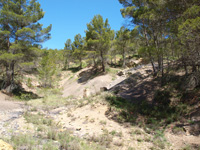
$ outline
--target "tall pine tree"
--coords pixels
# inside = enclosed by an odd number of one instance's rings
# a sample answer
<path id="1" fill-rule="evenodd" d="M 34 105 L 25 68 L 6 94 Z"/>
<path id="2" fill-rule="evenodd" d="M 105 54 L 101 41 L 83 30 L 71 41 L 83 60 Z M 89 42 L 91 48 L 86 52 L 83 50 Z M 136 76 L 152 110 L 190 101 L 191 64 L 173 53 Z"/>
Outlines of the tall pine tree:
<path id="1" fill-rule="evenodd" d="M 121 54 L 123 59 L 123 63 L 122 66 L 125 67 L 126 63 L 125 65 L 126 59 L 125 61 L 127 51 L 128 49 L 129 44 L 130 46 L 130 32 L 127 28 L 126 29 L 123 25 L 118 32 L 117 30 L 116 37 L 116 45 L 118 49 L 120 54 Z"/>
<path id="2" fill-rule="evenodd" d="M 4 83 L 2 87 L 5 88 L 9 87 L 8 92 L 12 92 L 12 86 L 16 83 L 14 82 L 15 76 L 15 68 L 22 63 L 33 61 L 34 56 L 36 56 L 39 48 L 39 44 L 49 39 L 50 35 L 51 25 L 46 28 L 42 28 L 42 24 L 37 22 L 44 17 L 44 13 L 40 6 L 39 2 L 35 0 L 1 0 L 0 3 L 0 55 L 0 59 L 2 63 L 6 69 Z"/>
<path id="3" fill-rule="evenodd" d="M 111 45 L 111 37 L 113 32 L 112 31 L 108 22 L 108 19 L 105 20 L 105 23 L 102 16 L 100 15 L 99 15 L 94 16 L 94 17 L 88 25 L 87 23 L 86 38 L 87 45 L 91 45 L 89 46 L 94 48 L 93 49 L 97 52 L 96 53 L 99 57 L 101 62 L 103 73 L 105 70 L 105 57 Z"/>
<path id="4" fill-rule="evenodd" d="M 70 61 L 72 58 L 72 44 L 71 39 L 67 39 L 66 44 L 65 42 L 64 53 L 64 69 L 65 71 L 68 67 L 69 68 Z"/>
<path id="5" fill-rule="evenodd" d="M 73 56 L 73 58 L 77 59 L 80 63 L 79 69 L 80 68 L 82 68 L 82 60 L 85 55 L 84 46 L 84 38 L 81 38 L 83 37 L 79 34 L 77 34 L 76 36 L 75 34 L 74 41 L 72 44 Z"/>

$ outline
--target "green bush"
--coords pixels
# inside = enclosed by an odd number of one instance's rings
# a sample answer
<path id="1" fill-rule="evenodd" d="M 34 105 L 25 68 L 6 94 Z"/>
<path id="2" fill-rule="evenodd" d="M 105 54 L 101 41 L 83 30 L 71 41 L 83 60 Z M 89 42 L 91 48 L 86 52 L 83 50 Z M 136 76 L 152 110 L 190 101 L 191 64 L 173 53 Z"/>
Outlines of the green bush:
<path id="1" fill-rule="evenodd" d="M 164 106 L 169 106 L 170 102 L 170 98 L 171 96 L 169 91 L 162 91 L 158 90 L 158 92 L 157 90 L 154 96 L 153 103 L 156 104 Z"/>

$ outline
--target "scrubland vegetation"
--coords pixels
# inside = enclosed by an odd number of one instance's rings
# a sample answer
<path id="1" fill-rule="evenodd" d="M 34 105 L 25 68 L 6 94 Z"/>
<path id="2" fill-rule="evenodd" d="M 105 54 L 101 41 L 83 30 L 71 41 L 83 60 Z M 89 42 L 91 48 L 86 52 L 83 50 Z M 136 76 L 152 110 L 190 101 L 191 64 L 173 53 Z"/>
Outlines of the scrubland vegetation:
<path id="1" fill-rule="evenodd" d="M 200 78 L 199 68 L 200 14 L 200 2 L 196 0 L 173 0 L 169 1 L 165 0 L 148 1 L 144 0 L 137 1 L 119 0 L 122 5 L 121 12 L 124 18 L 127 18 L 134 27 L 123 27 L 118 31 L 112 30 L 108 20 L 99 15 L 94 16 L 87 25 L 85 37 L 78 34 L 74 36 L 74 41 L 68 38 L 63 49 L 43 49 L 40 44 L 50 38 L 51 25 L 44 29 L 38 21 L 44 17 L 44 13 L 38 1 L 32 0 L 9 0 L 0 2 L 0 78 L 1 92 L 7 95 L 14 100 L 23 102 L 23 115 L 17 119 L 26 125 L 19 131 L 11 130 L 6 132 L 12 133 L 8 136 L 2 134 L 2 139 L 12 145 L 14 149 L 72 150 L 115 149 L 131 150 L 136 149 L 200 149 L 199 135 L 200 125 L 200 92 L 199 88 Z M 75 83 L 82 85 L 103 75 L 109 75 L 113 83 L 112 87 L 96 91 L 87 95 L 86 93 L 89 88 L 85 87 L 83 95 L 73 94 L 67 97 L 63 96 L 63 86 L 62 82 Z M 151 69 L 144 69 L 150 65 Z M 114 83 L 121 78 L 120 82 Z M 138 70 L 145 72 L 141 74 Z M 4 126 L 8 126 L 7 121 Z"/>

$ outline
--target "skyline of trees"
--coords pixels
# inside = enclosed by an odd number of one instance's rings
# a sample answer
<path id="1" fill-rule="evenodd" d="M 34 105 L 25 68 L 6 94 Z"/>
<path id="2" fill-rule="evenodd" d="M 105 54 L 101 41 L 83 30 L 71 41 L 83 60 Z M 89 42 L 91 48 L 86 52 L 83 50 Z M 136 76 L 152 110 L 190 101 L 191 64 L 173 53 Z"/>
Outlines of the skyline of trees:
<path id="1" fill-rule="evenodd" d="M 192 72 L 198 71 L 200 67 L 200 33 L 200 2 L 195 0 L 190 1 L 186 0 L 175 1 L 159 0 L 153 1 L 155 0 L 135 0 L 131 1 L 127 0 L 119 0 L 123 7 L 120 11 L 124 18 L 129 18 L 130 24 L 136 27 L 132 29 L 123 26 L 117 31 L 112 30 L 108 18 L 104 19 L 101 15 L 95 15 L 90 22 L 86 24 L 87 29 L 83 37 L 79 32 L 74 36 L 74 40 L 68 39 L 66 40 L 65 47 L 61 50 L 55 52 L 59 54 L 59 59 L 54 62 L 58 65 L 60 62 L 65 70 L 70 68 L 70 61 L 79 64 L 79 68 L 83 68 L 83 61 L 96 67 L 101 66 L 103 72 L 105 72 L 107 63 L 113 65 L 113 58 L 115 61 L 115 66 L 127 67 L 126 66 L 127 57 L 137 55 L 141 57 L 151 64 L 155 74 L 160 73 L 164 76 L 168 71 L 172 62 L 176 62 L 185 69 L 186 74 L 190 72 L 190 67 L 192 67 Z M 42 24 L 37 22 L 44 17 L 44 13 L 39 4 L 36 0 L 8 0 L 6 1 L 0 1 L 0 64 L 2 67 L 3 80 L 2 89 L 9 87 L 9 92 L 15 83 L 15 75 L 20 70 L 24 70 L 28 66 L 37 66 L 40 62 L 49 59 L 43 54 L 46 53 L 46 49 L 41 49 L 40 43 L 50 39 L 51 25 L 46 28 L 42 28 Z M 116 56 L 121 55 L 121 60 L 119 60 L 117 65 Z M 164 67 L 166 63 L 168 67 Z M 47 58 L 42 58 L 44 56 Z"/>

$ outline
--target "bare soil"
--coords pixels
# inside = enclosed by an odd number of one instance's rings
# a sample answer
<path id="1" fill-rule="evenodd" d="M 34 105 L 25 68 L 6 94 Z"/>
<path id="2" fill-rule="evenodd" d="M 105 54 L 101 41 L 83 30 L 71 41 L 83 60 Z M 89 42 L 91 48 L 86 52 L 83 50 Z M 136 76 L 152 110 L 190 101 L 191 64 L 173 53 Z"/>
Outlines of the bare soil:
<path id="1" fill-rule="evenodd" d="M 2 93 L 1 91 L 0 94 L 0 112 L 3 111 L 12 111 L 14 109 L 18 109 L 22 107 L 23 103 L 22 102 L 12 101 L 12 98 L 8 96 L 7 95 Z"/>
<path id="2" fill-rule="evenodd" d="M 91 70 L 91 68 L 85 68 L 78 72 L 70 76 L 69 76 L 63 80 L 62 80 L 60 84 L 63 89 L 63 97 L 70 97 L 70 96 L 78 98 L 93 95 L 100 92 L 100 88 L 103 87 L 107 87 L 112 81 L 112 76 L 111 76 L 108 74 L 100 74 L 95 76 L 95 75 L 92 71 L 88 72 L 87 70 Z"/>

